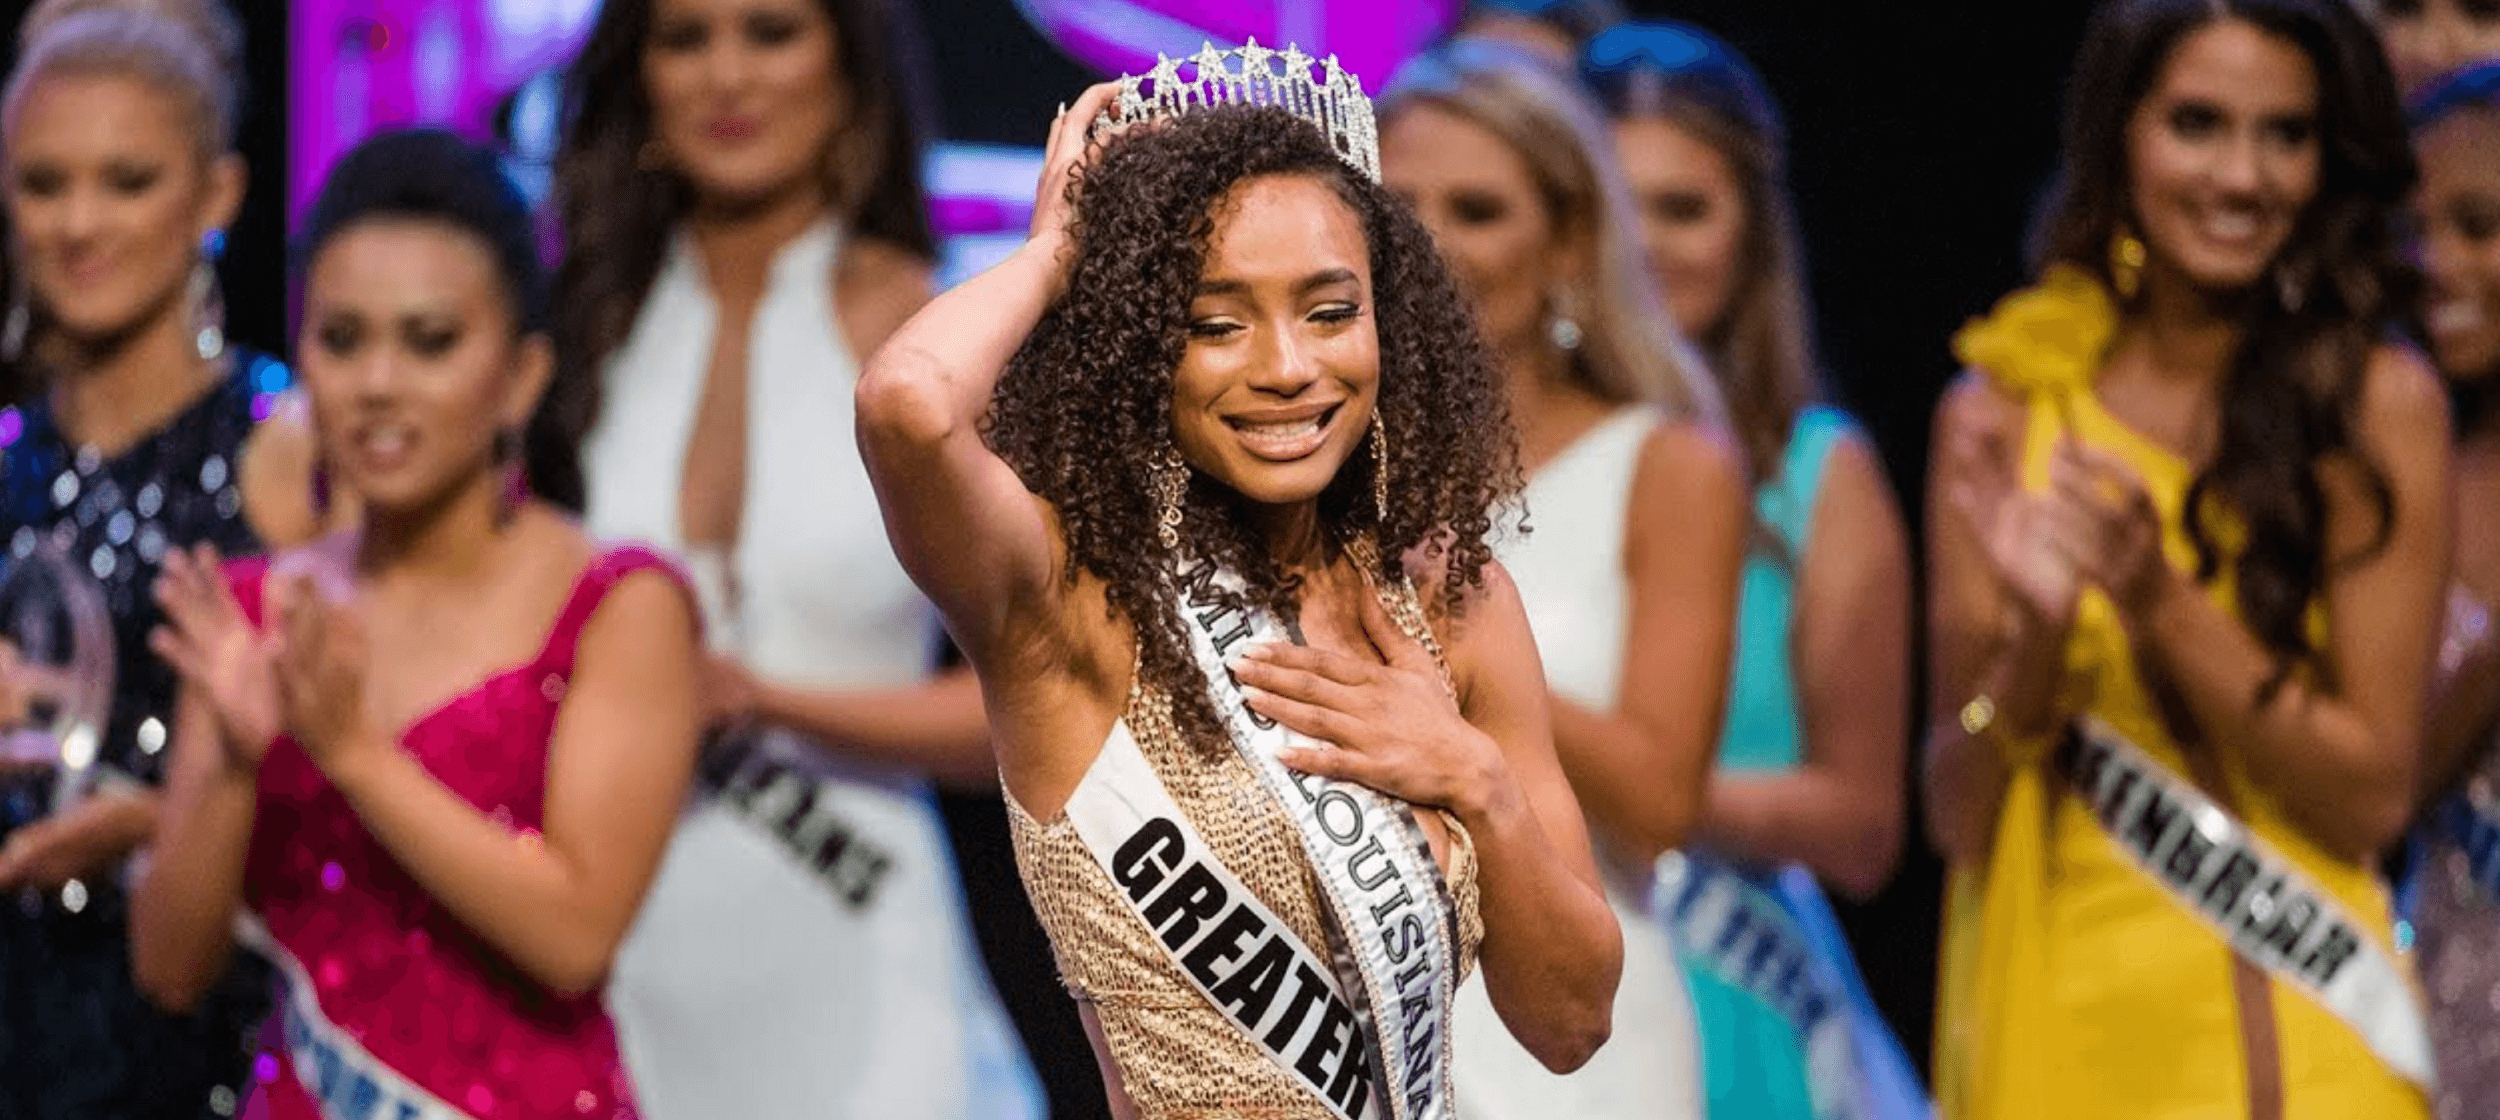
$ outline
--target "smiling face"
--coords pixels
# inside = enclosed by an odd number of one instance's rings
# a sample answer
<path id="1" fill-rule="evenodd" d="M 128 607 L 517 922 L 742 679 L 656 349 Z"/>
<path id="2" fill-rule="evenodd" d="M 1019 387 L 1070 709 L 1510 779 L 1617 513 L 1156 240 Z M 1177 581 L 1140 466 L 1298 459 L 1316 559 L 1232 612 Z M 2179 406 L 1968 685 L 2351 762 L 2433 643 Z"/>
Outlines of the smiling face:
<path id="1" fill-rule="evenodd" d="M 327 464 L 376 513 L 428 508 L 469 486 L 494 478 L 496 433 L 520 428 L 543 389 L 552 365 L 544 338 L 515 335 L 512 305 L 488 243 L 462 229 L 431 219 L 367 218 L 333 236 L 317 253 L 306 276 L 300 364 Z"/>
<path id="2" fill-rule="evenodd" d="M 1370 424 L 1380 375 L 1367 242 L 1360 216 L 1331 186 L 1310 176 L 1264 176 L 1239 183 L 1212 207 L 1215 223 L 1197 293 L 1190 306 L 1187 347 L 1174 374 L 1171 410 L 1174 445 L 1193 467 L 1254 502 L 1273 506 L 1315 501 L 1362 442 Z"/>
<path id="3" fill-rule="evenodd" d="M 2181 40 L 2128 123 L 2127 141 L 2131 207 L 2137 232 L 2148 248 L 2148 276 L 2169 275 L 2206 291 L 2227 292 L 2249 287 L 2265 275 L 2318 190 L 2322 152 L 2318 131 L 2318 84 L 2313 64 L 2297 45 L 2240 20 L 2223 20 L 2194 31 Z"/>
<path id="4" fill-rule="evenodd" d="M 643 58 L 643 80 L 651 107 L 653 133 L 674 169 L 685 176 L 708 203 L 733 206 L 753 205 L 794 191 L 816 190 L 831 141 L 846 112 L 844 89 L 837 75 L 835 25 L 819 0 L 656 0 Z"/>
<path id="5" fill-rule="evenodd" d="M 2417 137 L 2423 175 L 2412 209 L 2420 232 L 2419 253 L 2428 284 L 2423 318 L 2434 357 L 2445 376 L 2458 381 L 2481 381 L 2500 373 L 2500 110 L 2474 109 L 2453 114 Z"/>
<path id="6" fill-rule="evenodd" d="M 1640 214 L 1644 249 L 1653 276 L 1661 283 L 1680 333 L 1691 339 L 1714 340 L 1727 316 L 1744 245 L 1746 214 L 1742 189 L 1726 156 L 1682 126 L 1661 116 L 1625 118 L 1613 124 L 1619 159 Z"/>
<path id="7" fill-rule="evenodd" d="M 114 73 L 72 73 L 43 77 L 26 90 L 6 128 L 5 197 L 28 285 L 59 330 L 74 339 L 93 340 L 127 336 L 179 311 L 204 235 L 230 221 L 239 198 L 241 173 L 232 161 L 204 157 L 190 113 L 182 99 L 140 78 Z"/>
<path id="8" fill-rule="evenodd" d="M 1534 173 L 1523 156 L 1493 131 L 1438 105 L 1424 101 L 1399 111 L 1388 121 L 1381 138 L 1384 184 L 1414 210 L 1473 303 L 1480 331 L 1498 350 L 1515 351 L 1540 344 L 1547 332 L 1548 295 L 1575 271 Z"/>

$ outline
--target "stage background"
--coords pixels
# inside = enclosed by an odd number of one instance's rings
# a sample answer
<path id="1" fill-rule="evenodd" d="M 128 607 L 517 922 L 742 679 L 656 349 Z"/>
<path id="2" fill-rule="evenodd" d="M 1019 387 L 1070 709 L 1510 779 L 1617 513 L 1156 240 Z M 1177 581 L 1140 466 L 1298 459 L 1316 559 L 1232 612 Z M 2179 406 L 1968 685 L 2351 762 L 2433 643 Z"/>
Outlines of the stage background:
<path id="1" fill-rule="evenodd" d="M 1794 172 L 1828 370 L 1836 397 L 1869 423 L 1916 527 L 1930 408 L 1951 370 L 1946 338 L 2021 278 L 2020 236 L 2052 165 L 2058 92 L 2077 39 L 2087 0 L 1943 0 L 1915 5 L 1762 3 L 1758 0 L 1634 0 L 1636 13 L 1694 20 L 1721 34 L 1757 62 L 1789 113 Z M 594 0 L 243 0 L 252 82 L 241 146 L 253 165 L 253 189 L 223 268 L 235 339 L 283 354 L 288 304 L 283 225 L 339 148 L 370 127 L 434 119 L 484 136 L 502 118 L 518 178 L 542 186 L 544 146 L 553 129 L 553 76 Z M 1010 181 L 1019 149 L 1037 144 L 1057 104 L 1072 98 L 1094 76 L 1039 35 L 1012 0 L 917 0 L 930 55 L 939 75 L 940 119 L 962 174 L 938 174 L 962 203 L 957 224 L 1011 230 L 1030 183 Z M 1000 987 L 1019 1009 L 1056 1022 L 1035 1047 L 1065 1117 L 1102 1114 L 1083 1040 L 1066 1032 L 1065 1001 L 1021 902 L 995 797 L 948 800 Z M 1924 1062 L 1932 1002 L 1939 876 L 1913 810 L 1901 873 L 1873 904 L 1841 907 L 1879 1001 Z M 25 0 L 0 0 L 0 16 L 13 28 Z"/>

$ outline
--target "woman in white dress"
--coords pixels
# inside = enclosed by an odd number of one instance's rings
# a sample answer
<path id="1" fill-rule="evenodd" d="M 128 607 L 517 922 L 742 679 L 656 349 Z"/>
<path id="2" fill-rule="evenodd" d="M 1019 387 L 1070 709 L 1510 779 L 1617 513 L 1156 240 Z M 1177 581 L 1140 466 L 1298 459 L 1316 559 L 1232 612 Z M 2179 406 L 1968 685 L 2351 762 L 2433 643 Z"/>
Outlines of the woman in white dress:
<path id="1" fill-rule="evenodd" d="M 980 965 L 930 782 L 995 780 L 976 684 L 966 674 L 936 675 L 936 618 L 894 559 L 851 433 L 857 361 L 930 297 L 933 238 L 920 190 L 914 80 L 901 12 L 881 0 L 608 0 L 568 80 L 568 131 L 557 164 L 556 199 L 568 240 L 556 290 L 563 360 L 594 365 L 600 399 L 557 403 L 544 418 L 585 433 L 580 489 L 595 533 L 654 542 L 684 556 L 712 622 L 708 696 L 719 739 L 635 931 L 620 954 L 609 997 L 642 1105 L 652 1118 L 1011 1117 L 1039 1112 L 1039 1091 Z M 535 485 L 560 491 L 570 480 L 539 473 Z"/>
<path id="2" fill-rule="evenodd" d="M 1518 584 L 1548 673 L 1556 748 L 1591 824 L 1626 948 L 1612 1041 L 1585 1067 L 1565 1077 L 1546 1072 L 1503 1034 L 1478 986 L 1462 994 L 1454 1031 L 1463 1114 L 1484 1120 L 1550 1116 L 1688 1118 L 1703 1114 L 1693 1019 L 1677 955 L 1649 906 L 1655 860 L 1681 844 L 1695 822 L 1721 720 L 1739 574 L 1749 527 L 1743 459 L 1725 429 L 1718 391 L 1682 341 L 1639 255 L 1639 236 L 1601 116 L 1568 79 L 1519 47 L 1464 38 L 1408 64 L 1383 95 L 1382 155 L 1385 182 L 1414 205 L 1474 302 L 1478 325 L 1503 367 L 1520 436 L 1530 534 L 1498 547 Z"/>

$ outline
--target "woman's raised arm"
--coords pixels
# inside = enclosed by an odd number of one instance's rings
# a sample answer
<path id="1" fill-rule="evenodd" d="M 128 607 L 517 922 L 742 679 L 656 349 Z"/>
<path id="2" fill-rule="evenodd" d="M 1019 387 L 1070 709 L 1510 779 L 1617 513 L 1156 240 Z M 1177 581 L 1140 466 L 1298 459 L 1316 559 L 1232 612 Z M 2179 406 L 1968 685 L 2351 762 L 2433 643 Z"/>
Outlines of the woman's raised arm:
<path id="1" fill-rule="evenodd" d="M 1064 287 L 1072 253 L 1070 193 L 1090 152 L 1089 127 L 1119 88 L 1105 83 L 1091 88 L 1053 124 L 1029 240 L 1005 261 L 934 299 L 897 329 L 870 360 L 856 388 L 859 439 L 898 558 L 945 615 L 957 640 L 978 665 L 1005 629 L 1013 604 L 1057 586 L 1050 510 L 984 442 L 979 427 L 1001 371 Z"/>

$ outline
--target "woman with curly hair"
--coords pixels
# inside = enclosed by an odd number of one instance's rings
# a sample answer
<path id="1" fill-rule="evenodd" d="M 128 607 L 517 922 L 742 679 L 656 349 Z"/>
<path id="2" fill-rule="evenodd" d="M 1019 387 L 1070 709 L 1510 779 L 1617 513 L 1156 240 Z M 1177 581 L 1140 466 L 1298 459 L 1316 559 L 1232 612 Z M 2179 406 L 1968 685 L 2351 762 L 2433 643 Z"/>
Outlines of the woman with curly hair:
<path id="1" fill-rule="evenodd" d="M 1383 95 L 1385 181 L 1417 210 L 1467 294 L 1498 366 L 1527 467 L 1530 533 L 1501 547 L 1542 652 L 1556 753 L 1590 819 L 1627 954 L 1611 1045 L 1585 1068 L 1556 1078 L 1511 1040 L 1476 985 L 1464 992 L 1455 1035 L 1469 1116 L 1694 1117 L 1705 1104 L 1693 1005 L 1679 953 L 1653 909 L 1656 863 L 1685 842 L 1697 816 L 1724 704 L 1738 577 L 1748 530 L 1743 461 L 1726 433 L 1718 388 L 1680 337 L 1640 256 L 1637 226 L 1599 109 L 1563 73 L 1507 43 L 1461 39 L 1407 63 Z"/>
<path id="2" fill-rule="evenodd" d="M 2366 23 L 2340 0 L 2117 0 L 2095 15 L 2070 86 L 2062 185 L 2042 226 L 2042 280 L 1956 339 L 1970 373 L 1940 404 L 1931 481 L 1928 829 L 1950 865 L 1936 1073 L 1941 1109 L 1955 1120 L 2105 1116 L 2424 1117 L 2431 1051 L 2375 860 L 2413 814 L 2428 681 L 2449 566 L 2448 417 L 2437 377 L 2384 336 L 2399 295 L 2394 219 L 2416 174 L 2392 80 Z"/>
<path id="3" fill-rule="evenodd" d="M 645 1106 L 659 1120 L 910 1116 L 994 1120 L 1038 1114 L 1038 1090 L 979 958 L 932 782 L 986 785 L 996 770 L 971 673 L 938 673 L 939 621 L 891 554 L 850 429 L 857 362 L 929 298 L 935 245 L 920 177 L 923 85 L 907 8 L 896 0 L 606 0 L 567 82 L 568 125 L 556 163 L 555 199 L 567 240 L 556 279 L 558 355 L 588 392 L 551 399 L 547 419 L 584 436 L 581 478 L 538 480 L 582 493 L 587 524 L 606 536 L 653 541 L 684 556 L 711 621 L 706 691 L 715 742 L 654 891 L 620 957 L 610 997 Z"/>
<path id="4" fill-rule="evenodd" d="M 1322 90 L 1291 51 L 1282 85 L 1307 116 L 1262 104 L 1153 112 L 1132 79 L 1117 121 L 1142 127 L 1096 135 L 1124 86 L 1095 86 L 1053 128 L 1030 241 L 1001 265 L 930 303 L 873 360 L 859 387 L 861 437 L 898 552 L 946 617 L 983 680 L 1022 868 L 1122 1115 L 1403 1116 L 1448 1113 L 1448 1008 L 1478 953 L 1495 1006 L 1529 1050 L 1556 1070 L 1580 1066 L 1607 1036 L 1621 953 L 1569 787 L 1552 755 L 1534 640 L 1487 536 L 1517 480 L 1499 382 L 1423 229 L 1376 181 L 1369 106 L 1341 71 Z M 1218 70 L 1273 63 L 1247 51 L 1198 60 Z"/>

